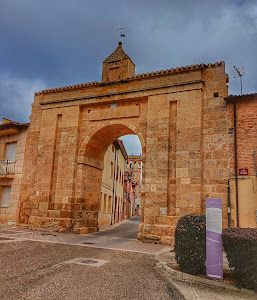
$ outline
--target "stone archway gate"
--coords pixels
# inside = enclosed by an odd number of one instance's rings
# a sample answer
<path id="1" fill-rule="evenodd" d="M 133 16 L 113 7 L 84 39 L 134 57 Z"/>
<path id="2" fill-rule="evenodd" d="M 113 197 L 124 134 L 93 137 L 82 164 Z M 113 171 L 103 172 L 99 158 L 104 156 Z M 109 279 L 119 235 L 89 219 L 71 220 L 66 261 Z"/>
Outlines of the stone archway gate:
<path id="1" fill-rule="evenodd" d="M 36 93 L 32 107 L 31 122 L 28 133 L 20 195 L 20 207 L 19 222 L 28 224 L 32 227 L 51 227 L 57 230 L 71 230 L 75 232 L 90 232 L 98 230 L 98 213 L 100 197 L 101 174 L 104 154 L 110 144 L 118 137 L 125 134 L 137 134 L 141 142 L 144 156 L 142 191 L 142 221 L 138 236 L 142 241 L 151 240 L 168 244 L 173 243 L 175 225 L 179 217 L 191 213 L 201 213 L 205 210 L 204 202 L 205 196 L 223 198 L 224 220 L 226 219 L 226 184 L 231 172 L 228 166 L 230 144 L 232 136 L 227 133 L 230 126 L 227 116 L 227 107 L 223 98 L 227 96 L 227 76 L 224 62 L 206 65 L 197 65 L 138 75 L 134 75 L 133 63 L 119 45 L 115 52 L 123 55 L 111 55 L 103 64 L 103 81 L 46 90 Z"/>

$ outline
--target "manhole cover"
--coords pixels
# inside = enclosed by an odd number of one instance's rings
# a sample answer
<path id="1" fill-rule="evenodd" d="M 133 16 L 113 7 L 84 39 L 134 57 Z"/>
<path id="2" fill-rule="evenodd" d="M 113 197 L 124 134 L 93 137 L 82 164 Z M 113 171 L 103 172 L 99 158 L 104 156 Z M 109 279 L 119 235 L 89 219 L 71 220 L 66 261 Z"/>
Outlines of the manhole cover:
<path id="1" fill-rule="evenodd" d="M 83 258 L 79 257 L 81 258 L 76 258 L 68 261 L 62 262 L 65 263 L 71 264 L 88 265 L 98 267 L 103 265 L 109 261 L 105 260 L 96 259 L 88 258 Z"/>

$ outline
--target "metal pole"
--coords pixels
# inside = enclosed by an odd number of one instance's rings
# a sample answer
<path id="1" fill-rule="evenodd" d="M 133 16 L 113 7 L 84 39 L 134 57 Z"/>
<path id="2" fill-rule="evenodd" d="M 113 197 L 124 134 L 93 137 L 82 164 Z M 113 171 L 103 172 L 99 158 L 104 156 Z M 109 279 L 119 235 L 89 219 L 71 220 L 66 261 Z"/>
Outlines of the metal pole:
<path id="1" fill-rule="evenodd" d="M 231 211 L 230 196 L 230 190 L 229 179 L 228 182 L 228 186 L 227 190 L 228 196 L 228 228 L 230 228 L 231 224 Z"/>
<path id="2" fill-rule="evenodd" d="M 234 147 L 235 165 L 235 174 L 236 192 L 236 213 L 237 227 L 239 227 L 239 212 L 238 201 L 238 185 L 237 168 L 237 135 L 236 118 L 236 104 L 234 101 Z"/>
<path id="3" fill-rule="evenodd" d="M 254 151 L 254 157 L 255 171 L 255 176 L 257 176 L 257 172 L 256 161 L 256 151 Z"/>
<path id="4" fill-rule="evenodd" d="M 241 92 L 241 96 L 242 94 L 242 76 L 240 74 L 239 78 L 240 76 L 240 80 Z"/>

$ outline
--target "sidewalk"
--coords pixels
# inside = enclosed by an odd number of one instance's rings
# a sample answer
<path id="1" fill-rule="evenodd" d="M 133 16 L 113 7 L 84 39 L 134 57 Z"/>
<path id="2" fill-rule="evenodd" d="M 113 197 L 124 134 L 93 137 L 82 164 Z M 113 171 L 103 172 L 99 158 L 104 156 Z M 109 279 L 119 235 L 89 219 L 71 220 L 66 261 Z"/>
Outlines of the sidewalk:
<path id="1" fill-rule="evenodd" d="M 193 275 L 187 274 L 175 269 L 176 266 L 175 253 L 171 247 L 170 249 L 160 254 L 156 254 L 155 256 L 158 261 L 156 268 L 156 270 L 166 277 L 168 277 L 172 284 L 182 293 L 186 300 L 199 299 L 206 300 L 210 299 L 211 300 L 223 300 L 256 299 L 257 295 L 254 291 L 242 288 L 241 290 L 234 285 L 228 282 L 224 283 L 220 281 L 200 277 Z M 224 270 L 229 270 L 228 262 L 224 254 Z M 171 266 L 174 265 L 174 268 Z"/>

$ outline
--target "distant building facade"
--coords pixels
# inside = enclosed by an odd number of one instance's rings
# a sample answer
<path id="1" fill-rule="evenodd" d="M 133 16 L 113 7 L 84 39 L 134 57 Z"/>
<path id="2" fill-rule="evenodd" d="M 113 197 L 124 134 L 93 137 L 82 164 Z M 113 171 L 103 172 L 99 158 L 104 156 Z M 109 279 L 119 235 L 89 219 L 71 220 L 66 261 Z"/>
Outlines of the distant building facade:
<path id="1" fill-rule="evenodd" d="M 139 156 L 133 155 L 129 155 L 128 157 L 128 161 L 126 169 L 127 174 L 128 172 L 128 177 L 129 177 L 134 181 L 135 189 L 135 196 L 134 194 L 135 202 L 135 214 L 140 215 L 141 215 L 141 193 L 142 173 L 142 157 L 140 154 Z"/>
<path id="2" fill-rule="evenodd" d="M 124 206 L 123 217 L 124 219 L 128 219 L 134 216 L 135 216 L 136 212 L 135 207 L 135 199 L 136 183 L 132 178 L 131 174 L 126 170 L 125 171 L 124 191 L 124 195 L 123 206 Z"/>
<path id="3" fill-rule="evenodd" d="M 2 123 L 0 126 L 0 224 L 15 225 L 18 221 L 19 202 L 21 178 L 22 178 L 22 174 L 24 157 L 26 141 L 26 134 L 29 124 L 18 123 L 7 119 L 3 118 Z"/>
<path id="4" fill-rule="evenodd" d="M 106 225 L 114 224 L 123 221 L 123 213 L 124 207 L 123 203 L 124 185 L 124 176 L 125 168 L 128 156 L 122 140 L 116 140 L 109 146 L 105 154 L 104 159 L 104 164 L 102 176 L 101 195 L 101 199 L 98 217 L 98 221 L 99 227 Z"/>

